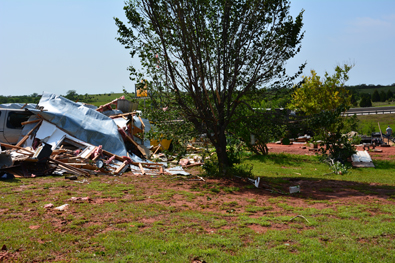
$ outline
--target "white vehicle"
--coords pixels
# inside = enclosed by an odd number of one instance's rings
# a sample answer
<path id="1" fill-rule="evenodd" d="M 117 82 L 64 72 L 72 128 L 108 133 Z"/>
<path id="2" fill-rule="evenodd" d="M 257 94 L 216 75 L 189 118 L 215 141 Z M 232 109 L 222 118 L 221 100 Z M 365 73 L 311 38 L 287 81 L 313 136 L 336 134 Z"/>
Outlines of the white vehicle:
<path id="1" fill-rule="evenodd" d="M 16 144 L 21 136 L 22 131 L 23 127 L 21 123 L 27 121 L 32 114 L 29 110 L 21 109 L 4 109 L 0 108 L 0 143 Z"/>

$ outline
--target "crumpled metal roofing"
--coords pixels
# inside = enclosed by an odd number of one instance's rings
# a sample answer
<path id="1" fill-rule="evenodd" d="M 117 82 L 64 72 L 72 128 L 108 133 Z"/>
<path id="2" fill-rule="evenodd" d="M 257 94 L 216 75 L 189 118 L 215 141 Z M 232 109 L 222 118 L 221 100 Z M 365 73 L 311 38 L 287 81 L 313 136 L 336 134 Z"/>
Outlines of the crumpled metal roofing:
<path id="1" fill-rule="evenodd" d="M 21 109 L 24 105 L 24 108 L 33 109 L 36 107 L 36 104 L 32 103 L 28 103 L 26 106 L 24 103 L 8 103 L 4 104 L 0 104 L 0 108 L 13 109 Z"/>
<path id="2" fill-rule="evenodd" d="M 59 128 L 64 130 L 71 135 L 81 140 L 96 146 L 102 145 L 103 149 L 120 156 L 125 156 L 127 152 L 122 138 L 118 131 L 118 127 L 112 119 L 94 110 L 79 104 L 73 102 L 63 97 L 50 93 L 44 93 L 38 105 L 44 107 L 43 111 L 32 109 L 29 110 L 37 115 L 38 113 L 46 120 L 54 124 Z"/>

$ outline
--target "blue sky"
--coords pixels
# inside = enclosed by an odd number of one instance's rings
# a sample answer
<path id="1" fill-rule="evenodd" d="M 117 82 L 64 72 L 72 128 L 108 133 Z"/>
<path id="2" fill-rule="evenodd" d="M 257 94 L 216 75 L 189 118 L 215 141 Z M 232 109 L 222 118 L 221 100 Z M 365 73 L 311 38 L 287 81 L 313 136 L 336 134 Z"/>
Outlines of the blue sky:
<path id="1" fill-rule="evenodd" d="M 117 30 L 112 17 L 118 17 L 125 21 L 123 9 L 124 1 L 120 0 L 0 0 L 0 95 L 28 95 L 33 93 L 52 92 L 63 95 L 69 90 L 75 90 L 80 94 L 94 94 L 114 92 L 122 92 L 123 87 L 131 91 L 134 85 L 129 79 L 127 68 L 131 63 L 138 63 L 137 59 L 132 61 L 127 51 L 115 39 Z M 290 72 L 295 71 L 300 63 L 306 61 L 307 65 L 304 74 L 308 76 L 310 69 L 315 69 L 320 76 L 326 71 L 332 73 L 335 66 L 346 63 L 355 65 L 350 74 L 349 85 L 363 84 L 376 84 L 387 85 L 395 83 L 395 0 L 358 1 L 350 0 L 293 0 L 291 4 L 291 14 L 295 15 L 304 8 L 304 23 L 305 37 L 302 43 L 302 51 L 289 62 L 287 67 Z"/>

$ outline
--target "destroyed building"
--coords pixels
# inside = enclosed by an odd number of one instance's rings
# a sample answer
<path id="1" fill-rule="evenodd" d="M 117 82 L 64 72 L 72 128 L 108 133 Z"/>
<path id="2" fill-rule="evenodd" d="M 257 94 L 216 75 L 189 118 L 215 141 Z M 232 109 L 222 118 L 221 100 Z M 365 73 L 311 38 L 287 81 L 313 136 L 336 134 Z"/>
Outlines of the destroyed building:
<path id="1" fill-rule="evenodd" d="M 1 141 L 0 164 L 0 176 L 16 175 L 26 177 L 33 177 L 43 175 L 70 173 L 79 176 L 87 176 L 100 173 L 119 175 L 130 169 L 136 173 L 172 173 L 171 169 L 167 171 L 164 163 L 156 163 L 149 161 L 150 153 L 150 141 L 143 135 L 151 129 L 149 121 L 138 116 L 133 112 L 124 112 L 112 109 L 111 105 L 117 106 L 118 102 L 125 102 L 124 96 L 97 108 L 77 103 L 52 93 L 44 93 L 38 104 L 34 107 L 25 105 L 21 107 L 28 113 L 28 119 L 21 123 L 20 135 L 15 145 Z M 7 105 L 0 105 L 0 110 Z M 20 105 L 13 105 L 14 109 Z"/>

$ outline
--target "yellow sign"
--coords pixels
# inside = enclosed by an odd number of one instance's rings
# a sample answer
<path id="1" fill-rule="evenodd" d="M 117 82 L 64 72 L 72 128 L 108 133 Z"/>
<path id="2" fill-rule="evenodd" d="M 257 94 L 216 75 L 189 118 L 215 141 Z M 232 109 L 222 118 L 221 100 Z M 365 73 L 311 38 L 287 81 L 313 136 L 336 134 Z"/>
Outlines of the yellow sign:
<path id="1" fill-rule="evenodd" d="M 140 87 L 143 85 L 139 84 L 137 84 L 135 85 L 136 93 L 136 97 L 148 97 L 147 86 L 147 85 L 146 83 L 144 87 Z"/>

